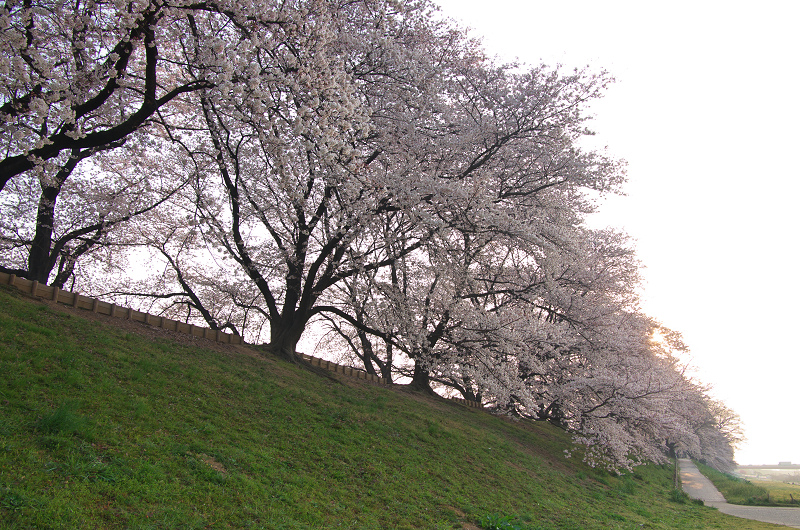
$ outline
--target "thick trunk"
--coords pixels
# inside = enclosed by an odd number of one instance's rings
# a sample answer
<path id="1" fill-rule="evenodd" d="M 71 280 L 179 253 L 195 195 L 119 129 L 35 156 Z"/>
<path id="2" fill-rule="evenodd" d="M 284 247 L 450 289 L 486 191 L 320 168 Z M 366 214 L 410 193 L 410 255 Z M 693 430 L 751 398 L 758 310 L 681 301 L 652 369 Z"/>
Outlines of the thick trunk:
<path id="1" fill-rule="evenodd" d="M 274 354 L 290 362 L 297 363 L 298 359 L 296 348 L 305 326 L 294 324 L 287 325 L 281 322 L 273 322 L 271 325 L 271 337 L 269 346 Z"/>
<path id="2" fill-rule="evenodd" d="M 54 226 L 56 200 L 59 192 L 59 188 L 49 187 L 44 189 L 39 201 L 35 234 L 31 244 L 28 259 L 28 279 L 46 284 L 55 263 L 51 256 L 53 225 Z"/>
<path id="3" fill-rule="evenodd" d="M 466 376 L 462 378 L 460 385 L 456 380 L 453 380 L 454 386 L 462 395 L 463 398 L 470 401 L 481 403 L 482 401 L 482 395 L 479 391 L 475 391 L 473 382 L 471 378 Z"/>
<path id="4" fill-rule="evenodd" d="M 426 393 L 434 394 L 434 393 L 430 385 L 431 381 L 429 372 L 425 369 L 417 362 L 415 362 L 414 372 L 411 383 L 409 384 L 409 388 Z"/>
<path id="5" fill-rule="evenodd" d="M 386 340 L 386 361 L 381 367 L 381 372 L 382 376 L 388 383 L 392 383 L 393 354 L 393 347 L 390 341 Z"/>
<path id="6" fill-rule="evenodd" d="M 71 156 L 56 174 L 52 185 L 43 188 L 38 204 L 36 226 L 35 232 L 28 258 L 28 278 L 46 284 L 58 258 L 53 249 L 53 237 L 57 199 L 64 183 L 77 166 L 80 161 L 88 157 L 93 152 L 90 150 L 82 151 L 78 149 L 72 151 Z M 59 279 L 54 284 L 61 288 L 71 272 L 75 262 L 71 262 L 68 275 Z M 59 273 L 63 272 L 63 266 Z"/>

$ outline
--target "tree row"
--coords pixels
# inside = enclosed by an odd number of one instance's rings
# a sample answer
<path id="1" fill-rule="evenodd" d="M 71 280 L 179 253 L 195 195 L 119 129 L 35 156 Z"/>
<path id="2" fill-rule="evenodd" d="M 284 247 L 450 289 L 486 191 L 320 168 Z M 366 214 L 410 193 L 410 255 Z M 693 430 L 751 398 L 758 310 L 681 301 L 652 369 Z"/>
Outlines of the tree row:
<path id="1" fill-rule="evenodd" d="M 0 239 L 2 270 L 45 283 L 104 296 L 178 319 L 240 334 L 251 342 L 266 342 L 275 354 L 302 365 L 297 349 L 301 340 L 352 360 L 369 372 L 420 390 L 457 394 L 503 413 L 552 422 L 572 431 L 587 461 L 620 469 L 683 451 L 723 468 L 732 464 L 732 448 L 739 436 L 736 417 L 686 374 L 680 337 L 639 310 L 639 264 L 625 234 L 590 227 L 585 220 L 603 195 L 621 190 L 625 163 L 586 147 L 589 105 L 612 79 L 607 73 L 496 63 L 466 31 L 446 19 L 426 0 L 167 1 L 30 1 L 0 7 L 0 118 Z"/>

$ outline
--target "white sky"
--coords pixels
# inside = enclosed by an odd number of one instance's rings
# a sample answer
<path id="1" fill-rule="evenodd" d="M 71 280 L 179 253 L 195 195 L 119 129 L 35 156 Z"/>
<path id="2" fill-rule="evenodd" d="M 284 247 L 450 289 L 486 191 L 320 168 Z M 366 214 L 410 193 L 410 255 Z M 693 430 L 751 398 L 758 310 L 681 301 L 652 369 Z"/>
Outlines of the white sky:
<path id="1" fill-rule="evenodd" d="M 643 305 L 646 312 L 684 335 L 698 379 L 713 386 L 712 394 L 741 415 L 749 441 L 736 452 L 740 464 L 776 463 L 782 461 L 800 462 L 800 361 L 798 340 L 800 291 L 797 274 L 800 174 L 796 158 L 800 148 L 800 0 L 706 1 L 436 0 L 446 15 L 473 29 L 489 53 L 508 60 L 608 70 L 617 80 L 603 100 L 593 106 L 597 138 L 614 156 L 628 160 L 627 197 L 608 200 L 597 221 L 623 229 L 635 238 L 646 281 Z"/>

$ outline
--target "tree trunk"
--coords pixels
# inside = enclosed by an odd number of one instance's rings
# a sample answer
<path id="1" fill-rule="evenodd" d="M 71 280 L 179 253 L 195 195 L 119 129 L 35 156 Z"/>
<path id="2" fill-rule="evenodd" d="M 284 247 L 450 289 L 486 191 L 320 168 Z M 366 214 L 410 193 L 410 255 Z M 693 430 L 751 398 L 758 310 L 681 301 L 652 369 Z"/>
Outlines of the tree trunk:
<path id="1" fill-rule="evenodd" d="M 435 394 L 430 385 L 430 375 L 428 371 L 420 366 L 419 362 L 415 362 L 414 372 L 412 380 L 408 388 L 430 394 Z"/>
<path id="2" fill-rule="evenodd" d="M 385 379 L 387 383 L 392 383 L 393 355 L 393 347 L 390 341 L 386 340 L 385 342 L 386 346 L 386 361 L 381 367 L 381 376 Z"/>
<path id="3" fill-rule="evenodd" d="M 294 323 L 288 325 L 283 322 L 271 322 L 271 337 L 269 347 L 274 354 L 292 363 L 298 363 L 298 358 L 296 352 L 296 348 L 305 326 Z"/>
<path id="4" fill-rule="evenodd" d="M 474 392 L 471 388 L 463 388 L 465 389 L 461 392 L 464 399 L 478 403 L 482 403 L 482 394 Z"/>
<path id="5" fill-rule="evenodd" d="M 668 448 L 668 456 L 673 459 L 677 458 L 678 457 L 676 447 L 676 443 L 674 442 L 667 442 L 666 444 Z"/>
<path id="6" fill-rule="evenodd" d="M 54 222 L 56 201 L 60 188 L 48 187 L 43 190 L 39 201 L 35 233 L 28 256 L 28 279 L 36 281 L 46 285 L 55 262 L 51 257 L 52 237 Z"/>
<path id="7" fill-rule="evenodd" d="M 52 238 L 54 229 L 56 204 L 59 195 L 64 183 L 80 162 L 92 154 L 91 150 L 74 149 L 66 163 L 62 166 L 55 176 L 52 185 L 43 188 L 39 199 L 35 233 L 31 245 L 28 258 L 28 279 L 33 280 L 46 284 L 51 272 L 57 262 L 58 256 L 54 255 Z M 60 280 L 59 289 L 67 279 L 68 275 Z M 109 148 L 115 146 L 109 144 Z"/>
<path id="8" fill-rule="evenodd" d="M 373 364 L 373 359 L 376 358 L 372 345 L 365 331 L 358 329 L 357 334 L 361 344 L 363 355 L 362 361 L 363 361 L 366 372 L 369 374 L 377 376 L 378 375 Z M 361 322 L 360 314 L 359 316 L 359 322 Z"/>
<path id="9" fill-rule="evenodd" d="M 73 274 L 75 265 L 75 258 L 70 255 L 62 255 L 60 258 L 58 270 L 51 285 L 60 289 L 63 289 L 66 282 Z"/>

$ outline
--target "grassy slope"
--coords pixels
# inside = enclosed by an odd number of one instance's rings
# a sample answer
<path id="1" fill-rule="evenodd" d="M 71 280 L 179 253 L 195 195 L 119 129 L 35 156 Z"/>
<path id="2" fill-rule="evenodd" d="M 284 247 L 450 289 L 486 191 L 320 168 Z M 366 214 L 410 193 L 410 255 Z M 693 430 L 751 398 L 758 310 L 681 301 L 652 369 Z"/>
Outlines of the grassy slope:
<path id="1" fill-rule="evenodd" d="M 703 506 L 670 501 L 672 471 L 651 465 L 625 477 L 615 477 L 562 456 L 569 437 L 547 424 L 509 421 L 452 403 L 350 380 L 339 383 L 242 349 L 221 352 L 158 339 L 85 318 L 78 313 L 28 300 L 0 287 L 0 528 L 473 528 L 487 514 L 506 516 L 521 528 L 770 528 L 774 526 L 727 517 Z"/>

